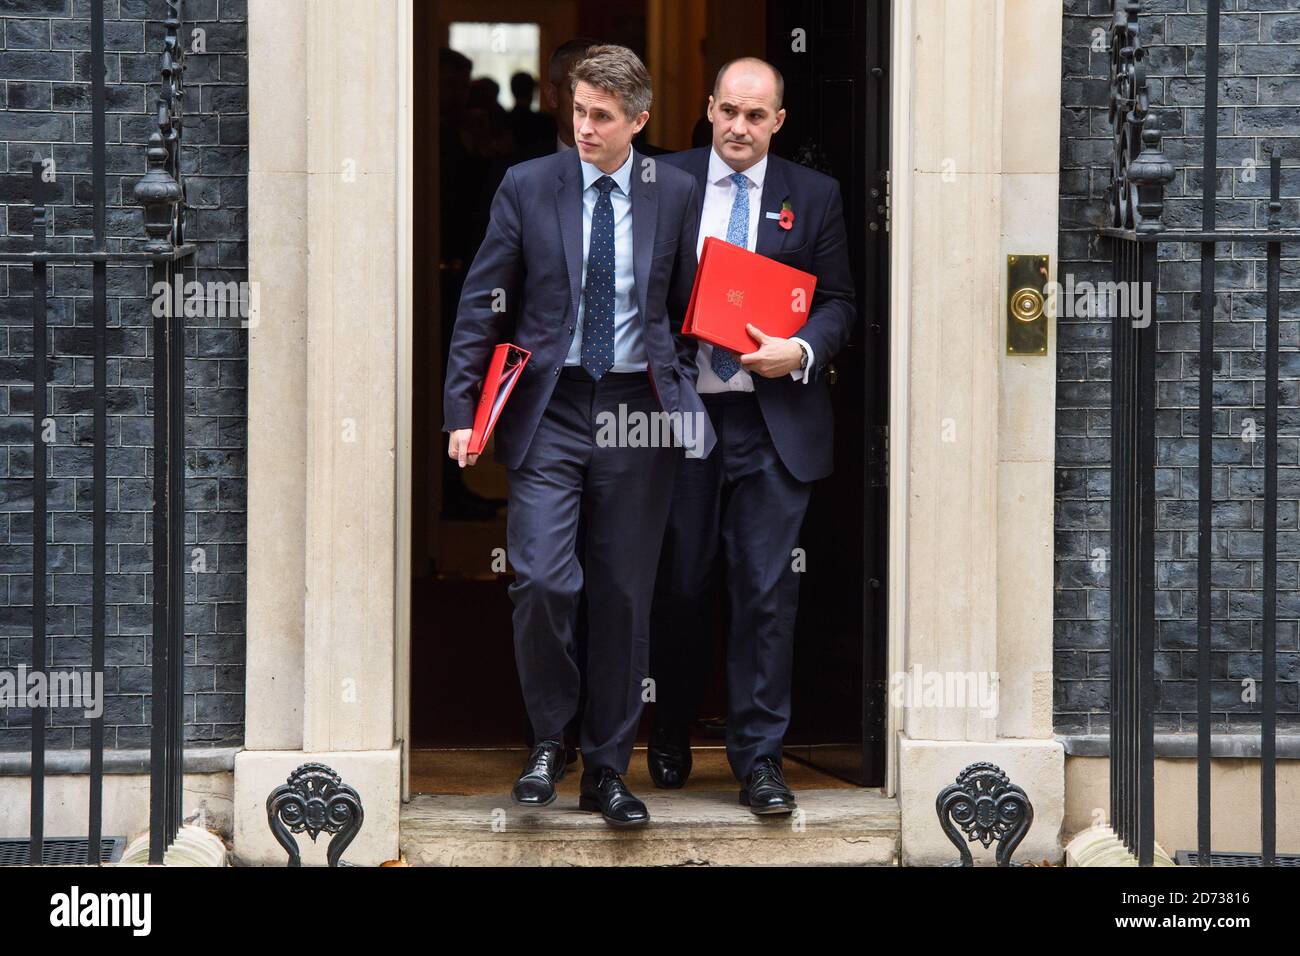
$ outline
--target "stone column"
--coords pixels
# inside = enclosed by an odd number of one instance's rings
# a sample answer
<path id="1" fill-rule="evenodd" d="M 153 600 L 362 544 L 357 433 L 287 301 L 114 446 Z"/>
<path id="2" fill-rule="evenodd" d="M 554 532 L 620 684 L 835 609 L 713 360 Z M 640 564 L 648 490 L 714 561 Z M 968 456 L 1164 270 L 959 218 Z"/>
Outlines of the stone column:
<path id="1" fill-rule="evenodd" d="M 235 855 L 241 862 L 282 865 L 286 858 L 267 827 L 264 804 L 268 793 L 303 762 L 327 763 L 361 794 L 366 823 L 345 856 L 351 863 L 374 864 L 397 857 L 400 755 L 394 741 L 396 308 L 397 286 L 398 44 L 409 41 L 409 25 L 399 23 L 398 4 L 342 0 L 251 0 L 249 12 L 250 69 L 250 274 L 262 292 L 262 309 L 250 346 L 248 745 L 235 761 Z M 325 838 L 315 845 L 302 837 L 304 863 L 324 862 Z"/>
<path id="2" fill-rule="evenodd" d="M 895 217 L 908 220 L 895 235 L 894 257 L 905 257 L 906 295 L 896 297 L 893 334 L 904 337 L 905 368 L 906 434 L 892 439 L 906 474 L 902 581 L 894 581 L 903 653 L 894 655 L 895 690 L 911 692 L 895 703 L 904 863 L 943 863 L 958 856 L 937 823 L 934 798 L 968 763 L 994 761 L 1027 792 L 1037 816 L 1018 858 L 1059 858 L 1064 785 L 1062 747 L 1052 738 L 1051 711 L 1054 339 L 1045 357 L 1010 358 L 1005 355 L 1006 255 L 1056 253 L 1061 8 L 1058 0 L 916 0 L 896 45 L 895 80 L 911 90 L 904 111 L 895 117 L 896 160 L 908 163 L 894 195 Z"/>
<path id="3" fill-rule="evenodd" d="M 307 141 L 299 133 L 305 125 L 307 94 L 305 82 L 283 82 L 285 76 L 303 78 L 307 66 L 304 28 L 305 0 L 285 0 L 279 3 L 252 3 L 250 9 L 250 96 L 258 107 L 250 113 L 249 202 L 250 280 L 258 290 L 258 312 L 249 318 L 248 535 L 246 746 L 251 749 L 302 749 L 303 633 L 306 564 L 303 559 L 307 449 L 305 433 L 307 301 Z M 276 44 L 263 39 L 266 34 L 280 38 Z"/>

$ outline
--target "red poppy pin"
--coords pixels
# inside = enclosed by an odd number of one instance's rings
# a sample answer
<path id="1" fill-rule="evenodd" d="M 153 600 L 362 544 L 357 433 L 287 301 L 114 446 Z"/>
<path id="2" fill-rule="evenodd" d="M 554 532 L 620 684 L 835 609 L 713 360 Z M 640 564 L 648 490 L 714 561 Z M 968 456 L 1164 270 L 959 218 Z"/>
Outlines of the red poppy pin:
<path id="1" fill-rule="evenodd" d="M 783 202 L 779 222 L 780 227 L 787 231 L 791 229 L 794 223 L 795 215 L 788 200 Z"/>

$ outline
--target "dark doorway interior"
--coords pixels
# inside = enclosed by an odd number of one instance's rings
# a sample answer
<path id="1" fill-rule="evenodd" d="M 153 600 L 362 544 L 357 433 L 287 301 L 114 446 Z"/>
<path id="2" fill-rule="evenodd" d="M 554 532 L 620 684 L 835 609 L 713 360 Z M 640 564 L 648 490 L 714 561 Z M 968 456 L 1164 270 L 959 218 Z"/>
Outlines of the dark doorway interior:
<path id="1" fill-rule="evenodd" d="M 546 117 L 509 116 L 513 101 L 504 81 L 512 72 L 531 72 L 543 81 L 551 48 L 574 35 L 626 44 L 642 54 L 658 83 L 648 142 L 665 149 L 689 148 L 718 66 L 736 56 L 757 52 L 778 65 L 786 79 L 787 126 L 776 136 L 774 152 L 824 170 L 841 181 L 862 323 L 835 365 L 836 472 L 815 487 L 801 543 L 807 554 L 797 627 L 794 710 L 787 755 L 863 786 L 883 784 L 886 539 L 885 434 L 888 395 L 886 184 L 888 149 L 887 2 L 862 3 L 707 0 L 442 0 L 416 5 L 416 234 L 415 332 L 411 744 L 413 749 L 523 746 L 528 731 L 513 659 L 508 574 L 499 572 L 505 544 L 505 472 L 487 457 L 465 475 L 446 470 L 440 401 L 445 350 L 461 282 L 486 224 L 487 203 L 506 166 L 522 157 L 521 128 L 545 130 Z M 699 744 L 719 743 L 726 701 L 723 671 L 726 620 L 719 600 L 712 680 L 695 738 Z M 457 60 L 437 51 L 456 43 L 473 65 L 468 92 L 447 71 Z M 545 90 L 533 102 L 546 110 Z"/>

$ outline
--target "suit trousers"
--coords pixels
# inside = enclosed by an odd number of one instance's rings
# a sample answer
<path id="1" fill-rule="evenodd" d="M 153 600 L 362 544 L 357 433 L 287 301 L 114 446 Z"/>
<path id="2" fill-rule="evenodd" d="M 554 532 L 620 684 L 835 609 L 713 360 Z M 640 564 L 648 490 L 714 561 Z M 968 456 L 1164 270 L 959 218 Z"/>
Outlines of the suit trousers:
<path id="1" fill-rule="evenodd" d="M 707 459 L 685 459 L 678 468 L 657 579 L 652 614 L 651 672 L 656 682 L 655 724 L 685 733 L 693 721 L 709 674 L 712 644 L 711 601 L 718 579 L 718 557 L 721 552 L 730 617 L 727 651 L 727 754 L 734 775 L 743 782 L 758 756 L 771 756 L 780 761 L 783 738 L 789 723 L 794 632 L 799 583 L 793 556 L 809 500 L 811 484 L 794 479 L 777 454 L 754 393 L 702 394 L 717 435 L 717 446 Z"/>
<path id="2" fill-rule="evenodd" d="M 674 472 L 684 453 L 680 447 L 629 447 L 627 442 L 606 443 L 601 433 L 602 420 L 661 412 L 647 372 L 607 373 L 595 382 L 577 367 L 563 370 L 521 466 L 508 471 L 507 548 L 516 579 L 510 586 L 516 661 L 527 712 L 536 739 L 559 738 L 578 710 L 581 675 L 573 637 L 583 588 L 587 604 L 586 697 L 579 736 L 585 770 L 606 767 L 626 773 L 643 705 L 643 683 L 649 676 L 649 617 L 657 563 L 669 507 Z M 579 527 L 583 535 L 581 563 L 577 555 Z"/>

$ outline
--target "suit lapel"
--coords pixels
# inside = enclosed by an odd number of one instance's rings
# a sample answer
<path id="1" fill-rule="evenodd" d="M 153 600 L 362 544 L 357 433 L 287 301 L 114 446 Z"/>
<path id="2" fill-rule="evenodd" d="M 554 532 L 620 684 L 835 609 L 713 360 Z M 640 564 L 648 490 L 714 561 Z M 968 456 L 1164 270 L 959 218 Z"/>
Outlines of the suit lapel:
<path id="1" fill-rule="evenodd" d="M 769 156 L 768 165 L 763 185 L 755 251 L 761 255 L 772 257 L 783 249 L 789 231 L 780 227 L 778 221 L 770 217 L 770 213 L 779 216 L 783 202 L 789 199 L 789 188 L 781 162 L 774 156 Z"/>
<path id="2" fill-rule="evenodd" d="M 567 155 L 557 183 L 556 195 L 557 209 L 564 253 L 570 281 L 571 302 L 569 320 L 576 319 L 579 300 L 582 271 L 582 174 L 575 149 Z"/>
<path id="3" fill-rule="evenodd" d="M 658 196 L 657 184 L 653 176 L 648 182 L 641 176 L 642 156 L 634 150 L 630 187 L 632 204 L 633 232 L 634 275 L 639 311 L 643 325 L 648 325 L 646 304 L 650 269 L 656 235 Z"/>

